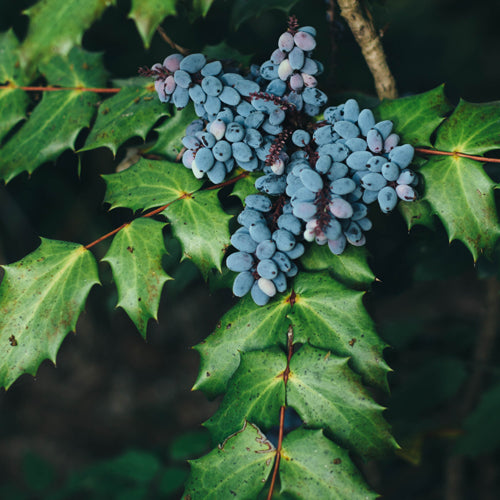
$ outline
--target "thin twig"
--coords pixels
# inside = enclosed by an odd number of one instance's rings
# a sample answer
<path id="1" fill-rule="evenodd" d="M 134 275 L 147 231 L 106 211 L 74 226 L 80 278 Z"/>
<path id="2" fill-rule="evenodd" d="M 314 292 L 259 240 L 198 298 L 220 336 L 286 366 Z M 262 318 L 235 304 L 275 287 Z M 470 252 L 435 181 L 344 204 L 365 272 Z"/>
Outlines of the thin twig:
<path id="1" fill-rule="evenodd" d="M 415 148 L 415 151 L 423 154 L 440 155 L 448 156 L 461 157 L 472 159 L 477 161 L 495 163 L 500 163 L 500 159 L 495 158 L 491 158 L 480 156 L 470 155 L 458 152 L 449 152 L 424 148 Z"/>
<path id="2" fill-rule="evenodd" d="M 1 85 L 0 89 L 18 89 L 26 91 L 80 91 L 84 92 L 105 93 L 118 93 L 122 88 L 97 88 L 75 87 L 66 87 L 44 86 L 18 86 L 11 84 L 6 85 Z"/>
<path id="3" fill-rule="evenodd" d="M 388 66 L 386 58 L 381 42 L 380 38 L 374 27 L 373 22 L 364 15 L 359 0 L 337 0 L 341 10 L 341 14 L 347 22 L 355 38 L 361 49 L 365 60 L 374 79 L 376 91 L 379 99 L 388 98 L 393 99 L 398 97 L 398 94 L 395 80 Z"/>
<path id="4" fill-rule="evenodd" d="M 162 37 L 164 41 L 177 51 L 183 55 L 185 55 L 189 54 L 189 50 L 175 43 L 166 33 L 161 26 L 158 26 L 157 30 L 161 37 Z"/>

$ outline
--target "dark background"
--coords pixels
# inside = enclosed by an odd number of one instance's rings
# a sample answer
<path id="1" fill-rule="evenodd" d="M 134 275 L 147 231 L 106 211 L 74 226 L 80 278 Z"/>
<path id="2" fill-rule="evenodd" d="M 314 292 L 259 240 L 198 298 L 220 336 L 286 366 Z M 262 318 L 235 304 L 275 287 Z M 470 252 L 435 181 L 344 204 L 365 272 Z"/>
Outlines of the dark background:
<path id="1" fill-rule="evenodd" d="M 145 450 L 158 458 L 165 467 L 180 467 L 179 478 L 187 468 L 181 460 L 207 450 L 208 441 L 200 426 L 218 407 L 190 389 L 197 375 L 198 355 L 189 348 L 206 337 L 235 300 L 227 290 L 212 292 L 189 261 L 179 265 L 180 249 L 166 232 L 169 255 L 164 267 L 177 280 L 166 283 L 159 311 L 159 323 L 151 322 L 145 343 L 123 311 L 115 309 L 116 295 L 107 264 L 101 264 L 103 286 L 93 289 L 75 335 L 70 333 L 59 351 L 57 368 L 44 361 L 35 379 L 24 375 L 0 399 L 0 498 L 47 498 L 71 477 L 131 449 Z M 473 457 L 454 458 L 454 442 L 463 434 L 462 417 L 473 409 L 482 393 L 498 380 L 498 345 L 488 351 L 488 358 L 479 364 L 473 353 L 488 324 L 494 337 L 497 329 L 496 304 L 486 299 L 497 294 L 496 263 L 480 259 L 477 266 L 460 242 L 449 244 L 443 228 L 437 222 L 435 231 L 417 227 L 408 235 L 399 213 L 384 217 L 374 216 L 375 228 L 368 236 L 369 261 L 379 280 L 365 302 L 382 336 L 394 347 L 385 353 L 395 373 L 390 376 L 393 394 L 387 415 L 407 456 L 361 465 L 370 483 L 387 499 L 491 499 L 499 497 L 497 435 L 490 436 L 490 444 Z M 370 6 L 377 26 L 384 31 L 383 43 L 401 95 L 423 92 L 445 82 L 448 97 L 455 104 L 460 97 L 473 102 L 496 100 L 500 94 L 500 37 L 498 27 L 500 4 L 494 1 L 392 0 Z M 0 185 L 0 263 L 13 263 L 37 247 L 38 236 L 87 243 L 131 217 L 125 209 L 108 213 L 102 205 L 105 184 L 99 175 L 113 172 L 126 150 L 122 146 L 115 160 L 105 148 L 82 154 L 80 177 L 77 156 L 68 151 L 54 164 L 42 165 L 30 178 L 21 174 L 6 186 Z M 167 18 L 161 26 L 175 42 L 194 51 L 223 41 L 260 63 L 268 57 L 287 22 L 283 11 L 271 10 L 244 22 L 236 31 L 231 14 L 232 2 L 217 0 L 205 19 L 192 22 L 187 8 L 181 8 L 178 18 Z M 321 87 L 338 102 L 353 93 L 373 94 L 373 84 L 359 49 L 337 12 L 333 25 L 326 22 L 327 1 L 303 0 L 292 9 L 302 25 L 314 25 L 318 31 L 318 48 L 314 55 L 326 65 Z M 87 50 L 104 52 L 106 66 L 113 77 L 135 76 L 138 67 L 160 61 L 172 51 L 156 33 L 151 48 L 145 52 L 132 20 L 126 18 L 131 2 L 121 0 L 87 31 L 82 42 Z M 0 32 L 13 26 L 20 39 L 25 35 L 29 19 L 21 11 L 34 2 L 0 0 Z M 464 397 L 478 371 L 481 375 L 471 406 L 463 410 Z M 100 493 L 90 488 L 82 498 L 128 498 L 115 492 Z M 452 492 L 458 470 L 464 482 L 459 494 Z M 106 243 L 95 248 L 98 258 L 106 254 Z M 152 488 L 149 498 L 164 498 Z M 51 481 L 37 480 L 37 472 Z M 77 139 L 82 145 L 86 131 Z M 498 183 L 495 169 L 489 172 Z"/>

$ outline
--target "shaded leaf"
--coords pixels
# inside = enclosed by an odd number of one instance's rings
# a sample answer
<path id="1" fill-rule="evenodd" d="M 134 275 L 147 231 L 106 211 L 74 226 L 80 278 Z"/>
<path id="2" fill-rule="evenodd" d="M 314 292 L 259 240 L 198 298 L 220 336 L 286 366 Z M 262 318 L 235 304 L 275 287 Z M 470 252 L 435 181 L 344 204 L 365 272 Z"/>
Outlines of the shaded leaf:
<path id="1" fill-rule="evenodd" d="M 206 339 L 194 347 L 200 354 L 200 371 L 193 389 L 202 390 L 210 399 L 226 390 L 227 382 L 239 365 L 241 353 L 273 346 L 277 344 L 286 345 L 286 337 L 289 324 L 286 318 L 286 311 L 290 308 L 286 298 L 282 296 L 263 307 L 256 305 L 250 296 L 246 296 L 224 315 L 214 332 Z"/>
<path id="2" fill-rule="evenodd" d="M 309 271 L 319 271 L 328 270 L 334 278 L 351 288 L 362 289 L 367 289 L 376 278 L 367 263 L 368 252 L 365 247 L 358 247 L 350 246 L 340 255 L 334 255 L 329 249 L 327 245 L 322 246 L 318 245 L 310 245 L 300 260 L 304 268 Z"/>
<path id="3" fill-rule="evenodd" d="M 387 390 L 387 373 L 389 369 L 383 358 L 383 351 L 386 345 L 376 334 L 373 323 L 362 303 L 363 292 L 351 290 L 333 279 L 326 273 L 299 273 L 293 284 L 293 289 L 296 295 L 294 305 L 288 313 L 294 332 L 294 342 L 306 343 L 330 351 L 338 357 L 350 357 L 353 369 L 359 373 L 367 384 Z"/>
<path id="4" fill-rule="evenodd" d="M 217 500 L 234 497 L 251 500 L 255 499 L 262 490 L 272 469 L 275 455 L 275 449 L 257 427 L 250 423 L 245 422 L 243 429 L 233 435 L 219 447 L 199 459 L 190 461 L 191 473 L 186 484 L 186 489 L 182 499 L 192 499 Z"/>
<path id="5" fill-rule="evenodd" d="M 24 12 L 29 16 L 29 26 L 27 35 L 20 48 L 21 59 L 25 68 L 30 66 L 34 68 L 50 59 L 55 54 L 65 55 L 75 46 L 81 45 L 82 36 L 85 30 L 90 27 L 93 22 L 98 19 L 107 7 L 115 4 L 115 0 L 85 0 L 85 2 L 75 2 L 64 0 L 40 0 Z"/>
<path id="6" fill-rule="evenodd" d="M 150 47 L 150 43 L 156 29 L 161 23 L 165 17 L 172 15 L 176 15 L 176 8 L 177 0 L 132 0 L 132 7 L 128 17 L 134 20 L 140 35 L 146 48 Z"/>
<path id="7" fill-rule="evenodd" d="M 106 100 L 100 105 L 96 121 L 81 151 L 91 150 L 100 147 L 108 147 L 116 155 L 118 147 L 130 138 L 138 136 L 144 140 L 147 134 L 161 116 L 169 116 L 169 108 L 158 100 L 157 96 L 151 84 L 147 82 L 144 87 L 124 87 L 114 96 Z"/>
<path id="8" fill-rule="evenodd" d="M 323 428 L 339 444 L 365 458 L 386 455 L 397 446 L 382 415 L 383 407 L 375 403 L 367 390 L 361 383 L 360 377 L 348 367 L 348 358 L 339 358 L 326 351 L 305 345 L 292 356 L 290 363 L 290 372 L 286 389 L 287 404 L 294 408 L 308 427 Z"/>
<path id="9" fill-rule="evenodd" d="M 225 250 L 230 244 L 230 235 L 228 225 L 231 216 L 225 213 L 217 196 L 218 190 L 207 190 L 188 195 L 178 202 L 171 205 L 162 212 L 171 222 L 174 236 L 180 241 L 183 249 L 183 258 L 190 258 L 200 270 L 206 281 L 210 269 L 215 268 L 221 271 L 223 258 Z"/>
<path id="10" fill-rule="evenodd" d="M 420 200 L 416 200 L 412 202 L 408 202 L 400 201 L 398 204 L 398 208 L 406 222 L 407 228 L 409 230 L 415 226 L 420 225 L 433 229 L 435 228 L 435 222 L 432 209 L 427 200 L 422 199 Z"/>
<path id="11" fill-rule="evenodd" d="M 164 283 L 171 279 L 162 268 L 162 257 L 166 254 L 162 230 L 165 224 L 151 219 L 140 218 L 135 220 L 117 233 L 105 257 L 102 259 L 110 264 L 118 291 L 118 300 L 117 307 L 122 307 L 132 320 L 144 338 L 146 337 L 147 325 L 150 318 L 157 319 L 157 315 L 160 298 Z"/>
<path id="12" fill-rule="evenodd" d="M 424 93 L 402 98 L 391 100 L 384 99 L 377 108 L 373 110 L 378 120 L 391 120 L 394 124 L 394 130 L 401 138 L 401 143 L 407 143 L 417 146 L 432 146 L 431 139 L 431 135 L 438 126 L 444 120 L 444 116 L 453 109 L 444 94 L 444 84 L 434 89 Z"/>
<path id="13" fill-rule="evenodd" d="M 476 407 L 465 420 L 464 425 L 464 429 L 465 433 L 459 438 L 456 444 L 456 452 L 463 453 L 472 456 L 489 453 L 498 450 L 500 446 L 500 436 L 498 432 L 498 415 L 500 411 L 500 384 L 496 384 L 483 394 L 479 403 Z"/>
<path id="14" fill-rule="evenodd" d="M 446 156 L 438 156 L 430 159 L 420 171 L 425 178 L 426 188 L 426 199 L 441 220 L 447 232 L 450 241 L 457 239 L 463 242 L 476 260 L 480 252 L 490 255 L 500 234 L 500 229 L 494 200 L 493 191 L 495 184 L 485 173 L 480 163 L 466 158 Z"/>
<path id="15" fill-rule="evenodd" d="M 0 142 L 14 125 L 25 118 L 26 108 L 29 102 L 28 95 L 23 90 L 14 88 L 0 88 L 0 115 L 2 118 L 0 121 Z M 19 44 L 17 39 L 12 30 L 0 34 L 0 84 L 21 84 L 26 82 L 16 65 L 17 59 L 17 55 L 16 50 Z"/>
<path id="16" fill-rule="evenodd" d="M 290 495 L 286 498 L 301 499 L 308 498 L 344 500 L 365 500 L 374 499 L 379 496 L 371 491 L 359 472 L 350 459 L 348 452 L 324 437 L 321 430 L 312 430 L 298 429 L 291 432 L 284 438 L 280 466 L 281 494 Z"/>
<path id="17" fill-rule="evenodd" d="M 261 176 L 261 174 L 250 173 L 250 174 L 237 181 L 234 185 L 231 195 L 237 196 L 241 201 L 243 205 L 247 196 L 251 194 L 255 194 L 259 193 L 254 184 L 257 178 Z M 234 173 L 235 176 L 245 172 L 238 167 Z"/>
<path id="18" fill-rule="evenodd" d="M 177 157 L 183 148 L 181 140 L 185 135 L 186 127 L 194 120 L 198 118 L 194 111 L 194 108 L 191 104 L 181 110 L 178 110 L 161 125 L 154 130 L 160 135 L 156 142 L 147 152 L 161 155 L 170 161 L 175 161 Z"/>
<path id="19" fill-rule="evenodd" d="M 96 261 L 91 253 L 79 244 L 43 239 L 40 247 L 20 261 L 3 267 L 5 273 L 0 288 L 0 342 L 2 346 L 0 350 L 0 385 L 7 388 L 23 373 L 35 374 L 41 362 L 47 358 L 55 363 L 57 351 L 68 332 L 74 330 L 78 317 L 82 311 L 88 294 L 93 285 L 99 283 Z"/>
<path id="20" fill-rule="evenodd" d="M 77 90 L 46 92 L 26 123 L 9 140 L 3 147 L 0 157 L 0 176 L 7 181 L 24 171 L 31 173 L 44 162 L 55 160 L 65 149 L 73 149 L 76 139 L 82 128 L 89 126 L 99 97 L 94 93 Z M 80 49 L 74 48 L 67 57 L 57 56 L 41 68 L 50 84 L 71 87 L 79 87 L 104 85 L 106 74 L 102 65 L 102 59 L 100 55 L 88 53 Z"/>
<path id="21" fill-rule="evenodd" d="M 231 60 L 236 62 L 245 67 L 249 67 L 253 56 L 253 54 L 243 54 L 232 46 L 228 45 L 225 41 L 221 41 L 218 45 L 207 45 L 203 48 L 201 52 L 209 59 L 222 60 Z"/>
<path id="22" fill-rule="evenodd" d="M 193 4 L 191 13 L 192 15 L 193 20 L 194 19 L 199 16 L 204 17 L 206 16 L 214 0 L 193 0 Z"/>
<path id="23" fill-rule="evenodd" d="M 121 172 L 102 176 L 106 182 L 106 192 L 104 201 L 110 204 L 111 208 L 124 207 L 134 210 L 146 209 L 162 206 L 173 201 L 177 200 L 187 193 L 193 193 L 201 187 L 202 183 L 193 176 L 191 172 L 181 164 L 166 161 L 148 160 L 143 158 L 131 167 Z"/>
<path id="24" fill-rule="evenodd" d="M 299 1 L 297 0 L 234 0 L 231 15 L 231 22 L 237 30 L 241 24 L 248 20 L 259 16 L 267 10 L 280 10 L 288 13 L 293 6 Z"/>
<path id="25" fill-rule="evenodd" d="M 242 353 L 240 365 L 229 382 L 228 389 L 217 413 L 203 424 L 210 430 L 215 442 L 220 443 L 230 434 L 234 433 L 243 426 L 245 420 L 251 421 L 261 428 L 268 429 L 274 425 L 278 425 L 280 408 L 285 402 L 285 387 L 282 375 L 287 365 L 287 359 L 285 353 L 276 346 L 265 350 Z"/>

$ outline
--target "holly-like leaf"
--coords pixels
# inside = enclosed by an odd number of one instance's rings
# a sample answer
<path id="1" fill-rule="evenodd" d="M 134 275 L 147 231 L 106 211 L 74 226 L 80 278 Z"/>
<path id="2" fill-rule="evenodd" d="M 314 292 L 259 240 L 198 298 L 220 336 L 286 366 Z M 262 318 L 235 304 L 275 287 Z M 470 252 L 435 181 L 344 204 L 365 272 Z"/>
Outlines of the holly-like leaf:
<path id="1" fill-rule="evenodd" d="M 225 213 L 217 196 L 218 190 L 206 190 L 187 195 L 177 203 L 172 204 L 162 212 L 171 222 L 174 236 L 180 241 L 183 249 L 183 259 L 190 258 L 200 270 L 206 281 L 210 269 L 215 268 L 220 271 L 225 250 L 230 244 L 230 235 L 228 225 L 231 216 Z"/>
<path id="2" fill-rule="evenodd" d="M 192 11 L 191 10 L 192 18 L 192 19 L 196 19 L 196 17 L 204 17 L 206 16 L 214 1 L 215 0 L 193 0 Z"/>
<path id="3" fill-rule="evenodd" d="M 144 338 L 146 337 L 147 325 L 150 318 L 157 319 L 157 313 L 162 289 L 165 282 L 172 278 L 166 274 L 162 267 L 162 256 L 166 254 L 162 231 L 165 224 L 151 219 L 140 218 L 135 220 L 117 233 L 105 257 L 102 259 L 110 264 L 118 291 L 118 302 L 117 307 L 122 307 L 132 320 Z"/>
<path id="4" fill-rule="evenodd" d="M 266 306 L 257 306 L 250 297 L 246 296 L 227 312 L 218 324 L 216 330 L 206 339 L 194 347 L 200 354 L 200 372 L 193 389 L 202 390 L 210 399 L 225 391 L 227 383 L 239 365 L 241 352 L 263 349 L 279 344 L 285 346 L 289 324 L 285 316 L 289 306 L 287 299 L 281 296 Z"/>
<path id="5" fill-rule="evenodd" d="M 308 427 L 323 428 L 339 444 L 365 458 L 385 455 L 397 446 L 382 415 L 383 407 L 375 403 L 367 390 L 361 383 L 360 377 L 348 367 L 348 358 L 340 358 L 326 351 L 305 345 L 292 356 L 290 363 L 290 372 L 286 389 L 287 404 L 294 408 Z"/>
<path id="6" fill-rule="evenodd" d="M 157 154 L 164 156 L 167 160 L 175 161 L 180 153 L 183 147 L 181 140 L 186 134 L 186 128 L 193 120 L 197 119 L 194 108 L 191 104 L 182 110 L 178 110 L 161 125 L 154 130 L 159 134 L 158 139 L 154 145 L 147 152 Z"/>
<path id="7" fill-rule="evenodd" d="M 232 46 L 228 45 L 225 41 L 221 41 L 218 45 L 208 45 L 203 48 L 201 52 L 209 59 L 224 60 L 229 60 L 234 61 L 238 63 L 244 67 L 249 67 L 253 54 L 243 54 Z"/>
<path id="8" fill-rule="evenodd" d="M 340 255 L 334 255 L 327 246 L 310 245 L 306 252 L 301 258 L 301 262 L 305 269 L 309 271 L 319 271 L 328 270 L 335 279 L 354 289 L 367 289 L 375 279 L 375 277 L 369 266 L 367 261 L 368 253 L 365 247 L 358 247 L 350 246 Z"/>
<path id="9" fill-rule="evenodd" d="M 391 100 L 383 100 L 378 107 L 373 110 L 378 120 L 391 120 L 394 124 L 394 130 L 401 138 L 401 143 L 407 143 L 417 146 L 432 146 L 431 139 L 431 135 L 443 120 L 446 114 L 451 111 L 452 107 L 448 101 L 444 94 L 444 84 L 432 90 L 418 95 Z"/>
<path id="10" fill-rule="evenodd" d="M 5 272 L 0 289 L 0 385 L 8 388 L 21 374 L 28 373 L 34 375 L 43 360 L 48 359 L 55 363 L 57 351 L 68 332 L 74 330 L 79 316 L 82 311 L 88 294 L 93 285 L 99 283 L 97 265 L 93 255 L 81 245 L 53 240 L 43 239 L 40 247 L 20 261 L 3 267 Z"/>
<path id="11" fill-rule="evenodd" d="M 169 115 L 168 107 L 159 101 L 152 86 L 149 82 L 142 87 L 124 87 L 114 96 L 106 100 L 100 105 L 96 121 L 81 151 L 85 151 L 102 147 L 108 147 L 115 155 L 119 146 L 129 139 L 138 136 L 144 140 L 147 134 L 160 117 Z"/>
<path id="12" fill-rule="evenodd" d="M 246 197 L 251 194 L 256 194 L 260 192 L 255 188 L 255 182 L 257 178 L 261 176 L 261 174 L 253 173 L 249 173 L 242 170 L 238 168 L 234 174 L 236 176 L 242 173 L 248 173 L 246 176 L 238 180 L 234 185 L 231 195 L 237 196 L 241 201 L 244 204 Z"/>
<path id="13" fill-rule="evenodd" d="M 439 150 L 477 155 L 496 149 L 500 146 L 500 101 L 478 104 L 461 100 L 455 109 L 452 114 L 438 130 L 435 147 Z"/>
<path id="14" fill-rule="evenodd" d="M 27 95 L 22 89 L 16 89 L 14 86 L 10 88 L 0 88 L 0 142 L 11 129 L 16 124 L 25 118 L 25 113 L 29 100 Z M 0 34 L 0 84 L 11 84 L 15 85 L 24 83 L 24 79 L 16 63 L 18 62 L 16 50 L 19 44 L 17 39 L 12 30 Z"/>
<path id="15" fill-rule="evenodd" d="M 495 184 L 487 175 L 480 164 L 476 161 L 461 157 L 439 156 L 430 159 L 421 170 L 426 182 L 426 199 L 432 208 L 439 216 L 448 234 L 450 241 L 457 239 L 463 241 L 476 261 L 480 252 L 490 255 L 500 234 L 500 228 L 494 200 L 493 191 Z"/>
<path id="16" fill-rule="evenodd" d="M 290 9 L 299 1 L 297 0 L 235 0 L 233 4 L 231 15 L 231 21 L 237 30 L 240 25 L 246 21 L 246 20 L 258 17 L 267 10 L 280 10 L 286 13 L 290 12 Z"/>
<path id="17" fill-rule="evenodd" d="M 65 149 L 74 149 L 75 141 L 81 129 L 90 125 L 98 99 L 97 94 L 79 90 L 44 92 L 41 102 L 36 106 L 29 119 L 11 139 L 3 146 L 0 158 L 0 176 L 7 182 L 23 171 L 31 173 L 44 162 L 55 160 Z M 71 87 L 92 87 L 105 84 L 106 74 L 102 64 L 102 57 L 97 54 L 92 54 L 75 47 L 67 57 L 57 56 L 40 68 L 50 84 Z"/>
<path id="18" fill-rule="evenodd" d="M 287 359 L 285 353 L 277 346 L 264 350 L 242 353 L 240 365 L 231 379 L 225 396 L 217 413 L 204 424 L 210 431 L 215 442 L 220 443 L 229 435 L 240 429 L 246 420 L 252 421 L 260 428 L 268 429 L 274 425 L 278 425 L 280 408 L 285 402 L 285 384 L 282 375 L 287 365 Z"/>
<path id="19" fill-rule="evenodd" d="M 314 346 L 330 351 L 338 357 L 351 357 L 352 368 L 362 376 L 364 383 L 388 390 L 386 376 L 389 369 L 383 358 L 383 351 L 386 345 L 376 334 L 373 323 L 362 303 L 364 292 L 351 290 L 333 279 L 326 273 L 300 273 L 293 283 L 295 302 L 288 315 L 293 326 L 294 342 L 308 343 Z"/>
<path id="20" fill-rule="evenodd" d="M 258 428 L 252 424 L 245 422 L 243 429 L 233 435 L 220 446 L 201 458 L 189 462 L 191 466 L 191 473 L 186 484 L 186 489 L 182 498 L 186 500 L 192 499 L 219 500 L 228 498 L 255 499 L 263 489 L 272 469 L 275 455 L 275 449 Z"/>
<path id="21" fill-rule="evenodd" d="M 398 204 L 398 208 L 404 219 L 405 219 L 408 230 L 417 225 L 421 225 L 428 228 L 433 229 L 435 228 L 435 221 L 433 212 L 431 207 L 425 199 L 417 200 L 409 202 L 400 201 Z"/>
<path id="22" fill-rule="evenodd" d="M 181 164 L 165 161 L 149 160 L 142 158 L 130 168 L 116 174 L 103 175 L 107 187 L 104 201 L 110 204 L 111 208 L 124 207 L 134 210 L 147 209 L 161 206 L 179 199 L 186 194 L 195 192 L 202 186 L 202 182 L 195 178 L 192 173 Z"/>
<path id="23" fill-rule="evenodd" d="M 128 17 L 134 20 L 140 35 L 146 48 L 149 48 L 151 40 L 157 27 L 158 27 L 165 17 L 177 14 L 176 8 L 177 0 L 132 0 L 132 7 Z"/>
<path id="24" fill-rule="evenodd" d="M 90 27 L 93 22 L 98 19 L 107 7 L 115 4 L 115 0 L 85 0 L 85 2 L 75 2 L 64 0 L 41 0 L 23 12 L 29 16 L 29 26 L 27 35 L 20 49 L 22 64 L 27 68 L 31 68 L 31 72 L 41 63 L 45 62 L 52 58 L 54 54 L 66 55 L 75 46 L 81 45 L 82 36 L 85 30 Z"/>
<path id="25" fill-rule="evenodd" d="M 284 437 L 282 449 L 279 474 L 281 485 L 281 493 L 286 495 L 286 498 L 330 499 L 341 500 L 367 500 L 374 499 L 379 496 L 371 491 L 363 479 L 360 473 L 352 462 L 347 451 L 341 448 L 326 438 L 320 430 L 314 430 L 296 429 Z"/>

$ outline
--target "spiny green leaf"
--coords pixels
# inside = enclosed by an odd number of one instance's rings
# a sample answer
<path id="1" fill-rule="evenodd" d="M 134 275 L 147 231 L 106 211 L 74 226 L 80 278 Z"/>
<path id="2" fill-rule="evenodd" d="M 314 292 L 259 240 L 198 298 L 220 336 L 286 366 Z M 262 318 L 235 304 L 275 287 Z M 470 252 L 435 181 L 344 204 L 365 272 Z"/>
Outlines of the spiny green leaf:
<path id="1" fill-rule="evenodd" d="M 379 496 L 371 491 L 352 462 L 347 451 L 341 448 L 324 437 L 321 430 L 312 430 L 298 429 L 291 432 L 284 438 L 281 456 L 279 475 L 281 484 L 281 494 L 287 494 L 286 498 L 305 499 L 365 500 L 375 499 Z"/>
<path id="2" fill-rule="evenodd" d="M 115 155 L 119 146 L 132 137 L 139 136 L 144 140 L 149 131 L 160 117 L 169 115 L 168 107 L 159 101 L 152 87 L 149 83 L 143 87 L 124 87 L 114 96 L 106 100 L 100 105 L 96 121 L 81 151 L 91 150 L 100 147 L 108 147 Z"/>
<path id="3" fill-rule="evenodd" d="M 423 199 L 419 200 L 416 200 L 412 202 L 408 202 L 400 201 L 398 204 L 398 208 L 406 222 L 408 230 L 417 225 L 421 225 L 433 229 L 435 228 L 435 223 L 433 211 L 427 200 Z"/>
<path id="4" fill-rule="evenodd" d="M 176 8 L 177 0 L 132 0 L 132 7 L 128 17 L 134 20 L 146 48 L 148 48 L 154 33 L 156 29 L 166 16 L 175 15 L 177 14 Z"/>
<path id="5" fill-rule="evenodd" d="M 76 2 L 64 0 L 40 0 L 24 12 L 30 17 L 28 33 L 20 49 L 21 59 L 25 67 L 36 68 L 39 64 L 48 60 L 55 54 L 66 55 L 73 46 L 81 45 L 82 36 L 85 30 L 90 27 L 93 22 L 98 19 L 107 7 L 115 4 L 115 0 L 85 0 L 85 2 Z"/>
<path id="6" fill-rule="evenodd" d="M 297 0 L 235 0 L 233 4 L 231 15 L 231 21 L 235 28 L 236 29 L 247 20 L 259 16 L 266 11 L 274 9 L 283 11 L 287 14 L 293 6 L 299 1 Z"/>
<path id="7" fill-rule="evenodd" d="M 149 160 L 142 158 L 130 168 L 116 174 L 103 175 L 107 187 L 104 201 L 110 204 L 111 208 L 124 207 L 134 210 L 147 209 L 164 205 L 180 198 L 187 193 L 196 192 L 203 184 L 193 176 L 191 171 L 187 169 L 181 164 L 164 161 Z"/>
<path id="8" fill-rule="evenodd" d="M 174 235 L 181 243 L 183 250 L 183 258 L 192 259 L 206 280 L 209 272 L 213 267 L 220 271 L 225 250 L 230 244 L 230 235 L 228 225 L 231 216 L 225 213 L 221 206 L 217 194 L 219 190 L 208 190 L 206 191 L 199 191 L 192 195 L 188 195 L 178 202 L 171 205 L 162 212 L 171 222 Z"/>
<path id="9" fill-rule="evenodd" d="M 328 270 L 335 279 L 352 288 L 359 289 L 367 289 L 376 278 L 367 263 L 368 252 L 365 247 L 358 247 L 350 246 L 340 255 L 334 255 L 327 246 L 310 245 L 306 252 L 301 258 L 301 262 L 305 269 L 309 271 L 319 271 Z"/>
<path id="10" fill-rule="evenodd" d="M 68 332 L 74 330 L 79 315 L 82 311 L 88 294 L 93 285 L 99 283 L 96 261 L 91 253 L 79 244 L 43 239 L 40 247 L 20 261 L 3 267 L 5 272 L 0 288 L 0 342 L 2 346 L 0 350 L 0 385 L 7 388 L 21 375 L 25 373 L 35 374 L 41 362 L 47 358 L 55 362 L 57 351 Z"/>
<path id="11" fill-rule="evenodd" d="M 299 273 L 293 284 L 293 289 L 296 295 L 294 304 L 288 316 L 293 325 L 294 341 L 309 344 L 327 350 L 339 357 L 350 357 L 353 369 L 359 373 L 367 384 L 387 390 L 387 381 L 386 376 L 389 369 L 383 358 L 383 351 L 386 346 L 375 332 L 373 323 L 362 303 L 363 292 L 351 290 L 333 279 L 326 273 Z"/>
<path id="12" fill-rule="evenodd" d="M 451 115 L 438 130 L 435 147 L 440 150 L 465 153 L 475 155 L 481 154 L 500 147 L 500 101 L 478 104 L 461 100 Z"/>
<path id="13" fill-rule="evenodd" d="M 0 88 L 0 142 L 14 125 L 25 118 L 25 113 L 29 100 L 27 94 L 23 90 L 14 88 Z M 25 83 L 25 79 L 16 64 L 18 60 L 16 50 L 19 44 L 18 40 L 12 30 L 0 34 L 0 84 L 21 84 Z"/>
<path id="14" fill-rule="evenodd" d="M 7 182 L 23 171 L 31 173 L 44 162 L 55 160 L 65 149 L 74 149 L 75 141 L 81 129 L 88 126 L 95 112 L 95 107 L 99 97 L 94 93 L 77 90 L 70 91 L 48 92 L 44 93 L 41 102 L 36 106 L 29 119 L 13 137 L 3 146 L 0 158 L 0 176 Z M 41 68 L 50 84 L 74 87 L 104 85 L 106 74 L 102 65 L 102 59 L 100 55 L 88 53 L 75 47 L 66 57 L 56 56 Z"/>
<path id="15" fill-rule="evenodd" d="M 480 252 L 490 255 L 500 234 L 500 228 L 493 193 L 494 183 L 485 173 L 480 163 L 466 158 L 446 156 L 432 157 L 420 171 L 425 178 L 426 192 L 426 199 L 433 209 L 437 213 L 446 229 L 450 241 L 457 239 L 465 244 L 476 261 Z"/>
<path id="16" fill-rule="evenodd" d="M 159 136 L 157 142 L 147 151 L 150 153 L 162 155 L 168 160 L 172 161 L 176 160 L 183 147 L 181 140 L 186 134 L 186 127 L 194 120 L 198 118 L 191 103 L 184 109 L 175 111 L 175 114 L 167 119 L 164 123 L 155 129 Z"/>
<path id="17" fill-rule="evenodd" d="M 95 20 L 99 18 L 107 7 L 115 4 L 115 0 L 87 0 L 83 2 L 68 2 L 64 0 L 41 0 L 31 7 L 23 12 L 30 17 L 28 33 L 20 49 L 21 59 L 23 66 L 35 68 L 41 63 L 49 60 L 55 54 L 65 55 L 76 45 L 81 45 L 83 33 Z"/>
<path id="18" fill-rule="evenodd" d="M 224 315 L 214 332 L 206 339 L 194 347 L 200 354 L 200 372 L 193 389 L 202 390 L 208 397 L 212 398 L 225 391 L 228 381 L 240 363 L 240 353 L 248 351 L 267 348 L 280 343 L 286 346 L 286 339 L 289 323 L 285 316 L 289 306 L 285 298 L 281 296 L 267 305 L 262 307 L 256 305 L 250 296 L 246 296 Z"/>
<path id="19" fill-rule="evenodd" d="M 391 120 L 394 124 L 394 130 L 401 138 L 401 143 L 407 143 L 417 146 L 432 146 L 431 139 L 431 135 L 439 124 L 444 120 L 444 116 L 453 108 L 444 95 L 444 84 L 432 90 L 421 94 L 393 100 L 383 100 L 378 107 L 373 110 L 378 120 Z"/>
<path id="20" fill-rule="evenodd" d="M 186 500 L 191 499 L 218 500 L 235 497 L 244 500 L 254 500 L 263 489 L 273 466 L 275 449 L 257 427 L 250 423 L 245 422 L 243 429 L 232 436 L 219 447 L 199 459 L 190 461 L 191 473 L 186 484 L 186 489 L 182 498 Z"/>
<path id="21" fill-rule="evenodd" d="M 361 383 L 360 377 L 348 367 L 348 358 L 339 358 L 326 351 L 305 345 L 292 356 L 290 363 L 290 372 L 286 389 L 287 404 L 295 409 L 307 427 L 322 428 L 341 445 L 365 458 L 385 455 L 397 446 L 382 415 L 383 407 L 375 403 L 367 390 Z"/>
<path id="22" fill-rule="evenodd" d="M 192 12 L 191 12 L 193 20 L 194 18 L 201 16 L 199 17 L 204 17 L 206 16 L 214 1 L 215 0 L 193 0 Z"/>
<path id="23" fill-rule="evenodd" d="M 117 307 L 122 307 L 132 320 L 144 338 L 146 337 L 147 325 L 150 318 L 157 319 L 157 313 L 162 289 L 165 282 L 172 278 L 165 273 L 162 267 L 162 256 L 166 254 L 162 231 L 165 224 L 154 220 L 141 218 L 134 221 L 118 232 L 103 260 L 110 264 L 118 291 L 118 302 Z"/>
<path id="24" fill-rule="evenodd" d="M 241 363 L 229 383 L 227 392 L 217 413 L 204 424 L 210 431 L 215 442 L 220 443 L 229 435 L 241 428 L 245 420 L 251 421 L 261 428 L 267 429 L 278 424 L 280 407 L 285 404 L 285 387 L 282 375 L 287 365 L 287 358 L 284 352 L 277 347 L 272 347 L 266 350 L 260 350 L 241 354 Z"/>

